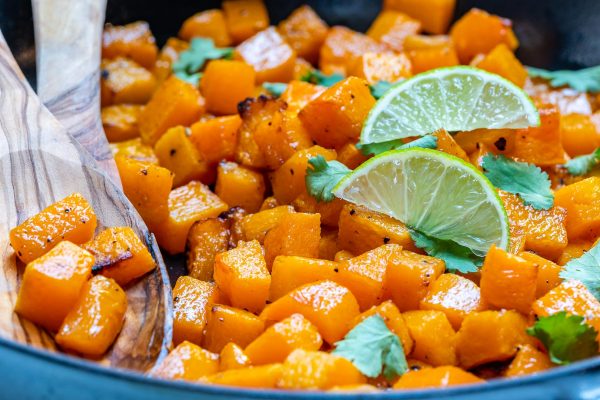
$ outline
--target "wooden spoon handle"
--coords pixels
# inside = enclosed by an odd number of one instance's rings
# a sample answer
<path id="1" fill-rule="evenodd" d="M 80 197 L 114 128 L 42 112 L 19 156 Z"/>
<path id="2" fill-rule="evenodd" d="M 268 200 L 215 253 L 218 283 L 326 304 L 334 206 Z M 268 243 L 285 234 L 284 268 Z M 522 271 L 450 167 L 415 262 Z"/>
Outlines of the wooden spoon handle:
<path id="1" fill-rule="evenodd" d="M 101 122 L 100 111 L 99 72 L 101 53 L 101 38 L 105 14 L 106 0 L 32 0 L 36 42 L 38 94 L 41 100 L 73 137 L 77 139 L 114 181 L 120 186 L 120 180 Z"/>

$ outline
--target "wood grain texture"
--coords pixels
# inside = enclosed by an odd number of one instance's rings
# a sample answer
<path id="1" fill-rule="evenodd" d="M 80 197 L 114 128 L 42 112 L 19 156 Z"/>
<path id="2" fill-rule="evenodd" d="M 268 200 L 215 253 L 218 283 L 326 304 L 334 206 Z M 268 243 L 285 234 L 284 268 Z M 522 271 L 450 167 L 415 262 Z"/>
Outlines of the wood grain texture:
<path id="1" fill-rule="evenodd" d="M 40 99 L 72 136 L 76 138 L 113 180 L 120 186 L 119 175 L 102 127 L 100 111 L 100 72 L 101 46 L 106 0 L 32 0 L 36 46 L 37 90 Z"/>
<path id="2" fill-rule="evenodd" d="M 159 266 L 155 270 L 127 288 L 129 305 L 123 330 L 107 355 L 97 362 L 112 366 L 146 371 L 165 355 L 171 341 L 172 319 L 172 306 L 169 282 L 165 266 L 155 240 L 122 192 L 98 166 L 95 161 L 76 140 L 71 137 L 39 100 L 27 83 L 12 57 L 3 36 L 0 32 L 0 335 L 41 348 L 55 350 L 54 342 L 48 334 L 16 315 L 13 310 L 24 267 L 16 258 L 8 240 L 9 230 L 48 205 L 74 192 L 79 192 L 93 205 L 99 221 L 98 230 L 112 226 L 131 226 L 146 242 Z"/>

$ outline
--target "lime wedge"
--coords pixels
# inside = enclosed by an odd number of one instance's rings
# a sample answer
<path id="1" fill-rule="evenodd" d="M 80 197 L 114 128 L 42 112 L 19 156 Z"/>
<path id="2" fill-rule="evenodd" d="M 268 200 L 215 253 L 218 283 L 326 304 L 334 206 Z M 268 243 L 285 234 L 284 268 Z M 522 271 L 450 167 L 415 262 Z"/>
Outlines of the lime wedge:
<path id="1" fill-rule="evenodd" d="M 361 135 L 361 144 L 376 143 L 413 136 L 418 136 L 430 133 L 442 128 L 448 131 L 468 131 L 481 128 L 493 129 L 510 128 L 523 128 L 540 125 L 539 114 L 530 97 L 520 88 L 500 76 L 472 67 L 460 66 L 437 69 L 417 75 L 396 85 L 390 89 L 378 100 L 365 121 Z"/>
<path id="2" fill-rule="evenodd" d="M 509 242 L 509 231 L 508 218 L 502 202 L 490 181 L 476 168 L 456 157 L 432 149 L 410 148 L 412 149 L 390 151 L 377 156 L 364 163 L 340 181 L 333 190 L 335 196 L 350 202 L 393 217 L 403 222 L 408 226 L 437 239 L 452 241 L 470 249 L 477 256 L 484 256 L 493 243 L 506 250 Z"/>

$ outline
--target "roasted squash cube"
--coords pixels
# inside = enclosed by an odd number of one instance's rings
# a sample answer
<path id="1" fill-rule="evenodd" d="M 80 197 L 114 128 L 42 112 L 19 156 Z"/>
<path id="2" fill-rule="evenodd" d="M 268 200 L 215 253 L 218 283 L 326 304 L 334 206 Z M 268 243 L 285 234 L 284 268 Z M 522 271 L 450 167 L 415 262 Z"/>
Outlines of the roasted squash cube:
<path id="1" fill-rule="evenodd" d="M 222 3 L 222 8 L 224 12 L 228 31 L 234 44 L 240 43 L 257 33 L 265 29 L 269 26 L 269 18 L 267 10 L 262 0 L 227 0 Z"/>
<path id="2" fill-rule="evenodd" d="M 269 231 L 279 224 L 283 217 L 286 215 L 295 212 L 292 206 L 279 206 L 274 208 L 261 211 L 257 213 L 244 216 L 241 221 L 241 228 L 243 239 L 247 241 L 257 240 L 261 243 L 263 242 L 268 231 Z"/>
<path id="3" fill-rule="evenodd" d="M 186 380 L 196 382 L 199 378 L 217 373 L 219 369 L 219 355 L 215 354 L 203 349 L 199 346 L 188 341 L 184 341 L 171 351 L 153 373 L 154 376 L 165 379 L 176 380 Z"/>
<path id="4" fill-rule="evenodd" d="M 138 21 L 129 24 L 120 26 L 108 25 L 104 28 L 102 40 L 102 58 L 113 59 L 119 57 L 123 57 L 131 59 L 137 63 L 150 70 L 154 66 L 157 56 L 158 50 L 153 36 L 150 30 L 148 22 Z"/>
<path id="5" fill-rule="evenodd" d="M 279 23 L 278 30 L 296 53 L 300 57 L 314 64 L 317 62 L 320 48 L 324 41 L 328 31 L 328 26 L 315 12 L 309 5 L 303 5 L 296 9 L 284 20 Z"/>
<path id="6" fill-rule="evenodd" d="M 173 291 L 173 341 L 175 345 L 187 341 L 200 345 L 202 341 L 210 310 L 215 302 L 219 300 L 217 288 L 214 283 L 206 282 L 187 276 L 182 276 L 178 278 Z"/>
<path id="7" fill-rule="evenodd" d="M 299 256 L 317 258 L 319 254 L 319 248 L 321 227 L 319 214 L 293 213 L 288 213 L 282 217 L 278 224 L 266 234 L 264 242 L 265 258 L 269 271 L 276 256 L 282 255 L 291 256 Z"/>
<path id="8" fill-rule="evenodd" d="M 407 326 L 402 315 L 396 306 L 389 300 L 373 307 L 362 313 L 355 319 L 355 325 L 372 316 L 379 315 L 384 321 L 389 329 L 398 336 L 402 344 L 404 352 L 407 356 L 411 353 L 414 343 Z"/>
<path id="9" fill-rule="evenodd" d="M 505 43 L 500 43 L 479 62 L 475 66 L 477 67 L 504 77 L 518 86 L 523 87 L 528 76 L 527 71 Z"/>
<path id="10" fill-rule="evenodd" d="M 242 387 L 255 388 L 268 388 L 275 389 L 282 373 L 282 364 L 270 364 L 272 365 L 267 365 L 255 367 L 251 366 L 249 367 L 225 371 L 205 378 L 205 381 L 212 384 L 221 385 Z"/>
<path id="11" fill-rule="evenodd" d="M 429 364 L 433 366 L 452 365 L 456 365 L 457 361 L 456 359 L 455 344 L 456 334 L 445 314 L 441 311 L 427 310 L 422 310 L 418 311 L 410 311 L 403 314 L 404 319 L 414 343 L 413 349 L 410 357 Z"/>
<path id="12" fill-rule="evenodd" d="M 344 75 L 348 75 L 349 71 L 353 68 L 359 56 L 367 52 L 379 52 L 385 50 L 385 46 L 374 39 L 362 33 L 357 32 L 342 26 L 333 26 L 328 32 L 324 42 L 320 49 L 319 64 L 320 69 L 326 74 L 331 74 L 336 73 Z"/>
<path id="13" fill-rule="evenodd" d="M 144 107 L 139 105 L 122 104 L 105 107 L 101 111 L 101 117 L 104 131 L 109 142 L 119 142 L 135 138 L 139 136 L 138 120 L 142 110 Z"/>
<path id="14" fill-rule="evenodd" d="M 237 145 L 238 135 L 238 131 L 242 123 L 241 118 L 237 115 L 218 117 L 197 122 L 191 126 L 190 140 L 194 143 L 204 160 L 210 164 L 216 163 L 222 160 L 233 160 L 235 155 L 235 149 Z"/>
<path id="15" fill-rule="evenodd" d="M 208 320 L 205 331 L 203 345 L 207 349 L 212 351 L 219 352 L 229 343 L 234 343 L 241 347 L 245 347 L 264 332 L 264 321 L 248 311 L 218 304 L 209 308 L 208 315 Z"/>
<path id="16" fill-rule="evenodd" d="M 311 84 L 311 83 L 299 80 L 292 80 L 287 86 L 284 92 L 282 93 L 280 98 L 287 104 L 287 111 L 297 114 L 304 106 L 317 97 L 327 89 L 322 86 Z"/>
<path id="17" fill-rule="evenodd" d="M 153 164 L 158 164 L 158 160 L 152 147 L 141 142 L 141 138 L 138 138 L 116 143 L 110 143 L 109 145 L 114 158 L 123 157 Z"/>
<path id="18" fill-rule="evenodd" d="M 451 386 L 484 383 L 485 381 L 475 375 L 457 367 L 451 366 L 441 366 L 434 368 L 428 368 L 412 370 L 401 376 L 399 380 L 393 385 L 393 389 L 400 390 L 415 389 L 438 388 L 442 388 Z"/>
<path id="19" fill-rule="evenodd" d="M 569 114 L 565 115 L 561 115 L 560 124 L 562 143 L 563 147 L 570 157 L 574 157 L 591 153 L 600 146 L 600 124 L 596 125 L 593 120 L 589 115 L 581 114 Z"/>
<path id="20" fill-rule="evenodd" d="M 220 218 L 209 218 L 195 223 L 190 229 L 187 240 L 189 252 L 188 251 L 187 266 L 189 275 L 197 279 L 210 282 L 213 278 L 214 264 L 216 255 L 228 250 L 230 235 L 229 224 L 227 220 Z"/>
<path id="21" fill-rule="evenodd" d="M 224 14 L 220 9 L 211 9 L 197 13 L 185 20 L 181 27 L 178 36 L 184 40 L 189 41 L 196 37 L 211 38 L 217 47 L 225 47 L 231 45 L 231 39 L 228 32 Z"/>
<path id="22" fill-rule="evenodd" d="M 538 373 L 553 367 L 548 355 L 530 345 L 525 345 L 520 347 L 515 357 L 504 374 L 507 377 L 513 377 L 533 374 Z"/>
<path id="23" fill-rule="evenodd" d="M 390 50 L 399 52 L 403 50 L 403 44 L 406 37 L 412 35 L 419 33 L 421 30 L 421 22 L 403 13 L 389 10 L 385 10 L 380 13 L 367 31 L 367 35 L 372 38 L 385 45 Z"/>
<path id="24" fill-rule="evenodd" d="M 389 52 L 379 53 L 373 53 L 369 52 L 360 56 L 352 72 L 353 75 L 366 80 L 369 84 L 373 85 L 380 81 L 393 83 L 412 76 L 412 69 L 410 60 L 406 54 L 402 53 L 397 54 Z"/>
<path id="25" fill-rule="evenodd" d="M 181 53 L 189 48 L 189 42 L 172 37 L 167 39 L 166 43 L 160 51 L 153 70 L 152 71 L 159 84 L 165 81 L 172 73 L 172 66 L 178 59 Z"/>
<path id="26" fill-rule="evenodd" d="M 535 299 L 538 299 L 543 296 L 549 291 L 559 285 L 562 281 L 559 275 L 562 269 L 561 266 L 536 254 L 529 252 L 522 252 L 517 255 L 522 258 L 536 265 L 537 267 L 537 279 L 535 295 Z"/>
<path id="27" fill-rule="evenodd" d="M 238 113 L 238 103 L 249 97 L 253 97 L 255 78 L 255 73 L 253 67 L 241 61 L 231 60 L 213 60 L 208 63 L 201 80 L 201 91 L 206 100 L 207 111 L 217 115 L 226 115 Z"/>
<path id="28" fill-rule="evenodd" d="M 337 155 L 337 161 L 338 161 L 345 165 L 350 169 L 354 169 L 360 165 L 368 159 L 356 146 L 354 143 L 348 142 L 338 150 Z"/>
<path id="29" fill-rule="evenodd" d="M 408 55 L 410 59 L 413 74 L 417 74 L 438 68 L 455 66 L 460 64 L 456 51 L 452 45 L 447 45 L 443 46 L 439 46 L 428 48 L 421 48 L 408 51 Z"/>
<path id="30" fill-rule="evenodd" d="M 297 212 L 310 213 L 317 213 L 321 215 L 321 223 L 328 227 L 337 228 L 340 214 L 344 206 L 347 202 L 338 198 L 334 198 L 331 202 L 325 202 L 319 201 L 307 193 L 305 192 L 297 197 L 292 203 L 292 204 Z"/>
<path id="31" fill-rule="evenodd" d="M 578 239 L 593 238 L 597 236 L 600 231 L 600 177 L 591 177 L 561 188 L 555 192 L 555 204 L 567 210 L 566 221 L 566 230 L 570 241 Z"/>
<path id="32" fill-rule="evenodd" d="M 441 34 L 446 32 L 454 14 L 456 0 L 385 0 L 383 6 L 384 10 L 391 10 L 405 13 L 421 22 L 425 31 L 434 34 Z"/>
<path id="33" fill-rule="evenodd" d="M 102 106 L 106 106 L 125 103 L 132 104 L 144 104 L 150 99 L 156 87 L 156 80 L 153 74 L 149 71 L 131 60 L 123 58 L 117 58 L 113 60 L 103 60 L 101 64 L 102 75 L 101 76 L 101 102 Z"/>
<path id="34" fill-rule="evenodd" d="M 250 366 L 250 360 L 241 347 L 234 343 L 231 342 L 224 346 L 220 353 L 219 359 L 220 363 L 219 370 L 224 371 L 243 368 Z"/>
<path id="35" fill-rule="evenodd" d="M 325 280 L 335 280 L 336 276 L 339 271 L 339 264 L 335 262 L 321 259 L 292 256 L 277 256 L 274 260 L 271 273 L 272 277 L 269 300 L 274 301 L 282 297 L 293 290 L 305 284 Z"/>
<path id="36" fill-rule="evenodd" d="M 444 129 L 440 129 L 433 134 L 437 139 L 437 145 L 436 149 L 438 150 L 462 159 L 465 161 L 470 162 L 467 154 L 449 133 Z"/>
<path id="37" fill-rule="evenodd" d="M 264 198 L 265 188 L 264 175 L 239 165 L 233 162 L 220 162 L 218 169 L 215 193 L 231 207 L 239 206 L 252 214 L 258 211 Z"/>

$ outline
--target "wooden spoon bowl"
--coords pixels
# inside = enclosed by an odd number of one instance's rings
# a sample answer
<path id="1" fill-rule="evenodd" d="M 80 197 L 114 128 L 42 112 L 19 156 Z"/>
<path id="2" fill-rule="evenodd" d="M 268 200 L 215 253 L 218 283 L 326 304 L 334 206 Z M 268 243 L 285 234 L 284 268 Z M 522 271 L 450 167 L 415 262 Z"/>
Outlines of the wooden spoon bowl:
<path id="1" fill-rule="evenodd" d="M 55 352 L 56 344 L 48 333 L 16 315 L 13 311 L 24 267 L 16 258 L 8 240 L 9 230 L 48 205 L 74 192 L 80 192 L 92 205 L 99 219 L 98 230 L 113 226 L 130 226 L 145 241 L 157 264 L 155 270 L 126 288 L 129 304 L 123 329 L 112 348 L 97 362 L 115 367 L 146 371 L 163 358 L 171 342 L 172 314 L 169 281 L 166 269 L 154 238 L 123 193 L 99 166 L 94 159 L 66 130 L 40 102 L 20 71 L 3 37 L 0 32 L 0 205 L 0 262 L 2 274 L 0 278 L 0 336 Z"/>

